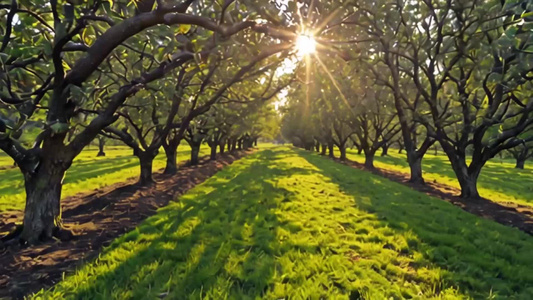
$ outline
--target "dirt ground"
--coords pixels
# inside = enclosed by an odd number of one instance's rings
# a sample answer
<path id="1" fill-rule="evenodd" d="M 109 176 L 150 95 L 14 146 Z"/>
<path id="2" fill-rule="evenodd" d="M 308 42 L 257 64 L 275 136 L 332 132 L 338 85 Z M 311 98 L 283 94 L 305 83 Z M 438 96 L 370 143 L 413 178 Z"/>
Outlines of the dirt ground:
<path id="1" fill-rule="evenodd" d="M 359 169 L 366 170 L 389 179 L 393 181 L 401 183 L 428 195 L 436 197 L 460 207 L 464 210 L 481 217 L 486 218 L 507 226 L 515 227 L 524 232 L 533 235 L 533 206 L 522 205 L 510 202 L 496 202 L 489 199 L 464 199 L 459 197 L 460 193 L 459 189 L 435 182 L 427 182 L 425 185 L 409 183 L 409 174 L 378 168 L 371 170 L 366 169 L 364 165 L 350 160 L 342 161 L 335 159 L 336 161 Z"/>
<path id="2" fill-rule="evenodd" d="M 73 271 L 76 267 L 94 258 L 102 248 L 110 244 L 114 239 L 131 230 L 148 217 L 155 214 L 157 209 L 164 206 L 196 185 L 204 181 L 226 166 L 249 153 L 244 151 L 231 154 L 225 154 L 215 161 L 204 160 L 197 166 L 181 166 L 177 175 L 171 176 L 160 174 L 155 175 L 156 185 L 149 187 L 135 186 L 136 178 L 127 180 L 123 183 L 96 190 L 91 193 L 67 198 L 62 201 L 64 225 L 76 235 L 73 239 L 65 242 L 55 241 L 26 248 L 16 245 L 0 248 L 0 299 L 8 298 L 19 299 L 31 293 L 52 285 L 61 279 L 64 272 Z M 22 219 L 22 212 L 9 212 L 0 214 L 0 233 L 10 232 Z"/>

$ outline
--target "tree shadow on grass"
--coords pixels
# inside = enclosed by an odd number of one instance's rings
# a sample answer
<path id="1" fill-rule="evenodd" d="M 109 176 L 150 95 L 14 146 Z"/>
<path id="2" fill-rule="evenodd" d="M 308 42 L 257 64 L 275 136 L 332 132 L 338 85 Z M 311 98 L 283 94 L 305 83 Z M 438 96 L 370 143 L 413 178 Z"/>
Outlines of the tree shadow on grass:
<path id="1" fill-rule="evenodd" d="M 491 191 L 505 194 L 524 201 L 533 204 L 533 172 L 529 169 L 522 170 L 500 164 L 496 160 L 490 162 L 483 167 L 478 182 L 478 187 L 483 189 L 482 196 L 496 201 L 498 196 L 491 193 Z M 446 156 L 431 156 L 427 155 L 423 157 L 422 168 L 424 173 L 436 175 L 449 181 L 455 182 L 457 187 L 459 187 L 456 177 Z M 394 154 L 384 157 L 376 156 L 375 160 L 380 163 L 404 168 L 407 173 L 409 166 L 404 155 Z M 352 150 L 348 150 L 348 154 L 359 158 L 358 162 L 364 159 L 364 155 L 357 154 Z M 504 180 L 510 177 L 514 180 Z"/>
<path id="2" fill-rule="evenodd" d="M 121 157 L 107 160 L 95 164 L 95 162 L 74 165 L 72 169 L 68 171 L 65 180 L 65 184 L 76 184 L 85 181 L 89 179 L 107 175 L 111 173 L 119 172 L 122 170 L 134 167 L 139 165 L 137 160 L 131 157 Z"/>
<path id="3" fill-rule="evenodd" d="M 213 299 L 220 299 L 230 295 L 239 298 L 262 296 L 271 284 L 276 267 L 275 258 L 283 251 L 277 239 L 276 232 L 279 228 L 291 228 L 289 223 L 278 220 L 275 212 L 278 202 L 289 196 L 290 192 L 275 186 L 275 179 L 280 176 L 310 171 L 306 169 L 296 170 L 289 165 L 278 163 L 273 167 L 269 165 L 269 161 L 283 157 L 284 152 L 265 150 L 231 166 L 180 198 L 178 203 L 172 203 L 147 220 L 135 230 L 118 239 L 100 255 L 99 260 L 80 269 L 74 276 L 79 278 L 58 283 L 59 289 L 69 290 L 68 295 L 77 298 L 120 298 L 150 299 L 160 297 L 168 297 L 172 299 L 209 297 Z"/>
<path id="4" fill-rule="evenodd" d="M 427 196 L 402 185 L 369 173 L 336 163 L 305 151 L 298 151 L 299 155 L 319 169 L 322 174 L 339 186 L 344 193 L 353 197 L 357 208 L 376 215 L 381 223 L 408 237 L 409 251 L 406 255 L 412 255 L 414 250 L 422 254 L 424 259 L 414 259 L 415 263 L 411 267 L 418 269 L 435 265 L 446 271 L 440 280 L 443 287 L 450 286 L 458 287 L 462 291 L 475 298 L 485 298 L 495 295 L 502 297 L 517 297 L 521 299 L 533 299 L 533 274 L 530 270 L 533 266 L 533 238 L 522 232 L 470 214 L 448 203 Z"/>
<path id="5" fill-rule="evenodd" d="M 23 177 L 19 169 L 15 168 L 15 169 L 4 170 L 0 171 L 0 184 L 6 184 L 0 187 L 0 195 L 4 196 L 13 195 L 17 194 L 19 191 L 18 188 L 24 189 L 23 181 L 22 181 Z M 18 187 L 16 189 L 14 186 Z"/>

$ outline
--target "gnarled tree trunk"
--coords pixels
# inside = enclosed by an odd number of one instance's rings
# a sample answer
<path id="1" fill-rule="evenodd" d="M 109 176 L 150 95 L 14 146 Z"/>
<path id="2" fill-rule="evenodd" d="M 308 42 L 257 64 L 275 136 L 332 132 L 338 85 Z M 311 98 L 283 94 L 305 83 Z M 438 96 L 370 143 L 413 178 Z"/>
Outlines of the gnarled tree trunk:
<path id="1" fill-rule="evenodd" d="M 191 147 L 191 157 L 190 164 L 193 165 L 198 165 L 199 161 L 200 144 L 192 144 Z"/>
<path id="2" fill-rule="evenodd" d="M 474 157 L 472 161 L 468 167 L 463 153 L 452 153 L 453 149 L 449 146 L 443 147 L 447 154 L 455 174 L 459 182 L 461 189 L 461 198 L 477 199 L 481 197 L 480 196 L 477 187 L 477 180 L 485 161 L 478 157 Z"/>
<path id="3" fill-rule="evenodd" d="M 173 145 L 167 144 L 166 143 L 162 145 L 165 152 L 166 159 L 166 163 L 165 167 L 164 174 L 175 174 L 178 172 L 177 163 L 177 147 L 179 146 L 174 147 Z"/>
<path id="4" fill-rule="evenodd" d="M 334 158 L 334 146 L 333 142 L 329 141 L 331 142 L 328 142 L 328 155 L 330 158 Z"/>
<path id="5" fill-rule="evenodd" d="M 153 176 L 153 160 L 158 155 L 157 151 L 136 151 L 135 155 L 138 157 L 140 164 L 140 174 L 138 184 L 144 186 L 149 185 L 154 183 Z"/>
<path id="6" fill-rule="evenodd" d="M 382 151 L 381 156 L 384 157 L 382 156 L 387 156 L 388 154 L 389 145 L 388 144 L 384 144 L 382 147 Z"/>
<path id="7" fill-rule="evenodd" d="M 211 146 L 210 147 L 211 150 L 210 155 L 210 160 L 216 160 L 217 146 L 217 144 L 213 142 Z"/>
<path id="8" fill-rule="evenodd" d="M 97 153 L 97 157 L 105 157 L 106 155 L 105 151 L 104 153 L 105 139 L 101 137 L 99 139 L 98 137 L 98 142 L 99 152 Z"/>
<path id="9" fill-rule="evenodd" d="M 366 151 L 365 149 L 365 160 L 364 164 L 365 168 L 372 169 L 374 169 L 375 168 L 374 163 L 375 151 L 369 150 L 371 151 Z"/>
<path id="10" fill-rule="evenodd" d="M 518 159 L 517 157 L 515 168 L 520 169 L 524 169 L 525 165 L 525 161 L 526 161 L 525 157 L 519 157 Z"/>
<path id="11" fill-rule="evenodd" d="M 461 171 L 456 172 L 457 178 L 461 187 L 461 198 L 469 198 L 476 199 L 480 198 L 480 196 L 477 187 L 477 181 L 479 174 L 478 172 L 473 173 L 469 173 L 467 168 L 459 170 Z"/>
<path id="12" fill-rule="evenodd" d="M 524 169 L 526 160 L 527 160 L 529 150 L 525 147 L 524 147 L 518 151 L 511 152 L 516 160 L 516 163 L 515 168 L 520 169 Z"/>
<path id="13" fill-rule="evenodd" d="M 410 170 L 410 178 L 409 182 L 420 184 L 424 184 L 425 183 L 422 175 L 422 156 L 411 152 L 411 157 L 408 157 L 408 159 Z"/>
<path id="14" fill-rule="evenodd" d="M 339 147 L 340 155 L 340 160 L 346 160 L 346 149 L 345 145 L 343 145 Z"/>
<path id="15" fill-rule="evenodd" d="M 35 174 L 25 174 L 26 205 L 24 215 L 22 232 L 20 236 L 21 240 L 31 244 L 51 238 L 61 226 L 61 215 L 60 202 L 62 186 L 62 182 L 66 168 L 54 165 L 50 162 L 42 162 L 43 164 Z"/>

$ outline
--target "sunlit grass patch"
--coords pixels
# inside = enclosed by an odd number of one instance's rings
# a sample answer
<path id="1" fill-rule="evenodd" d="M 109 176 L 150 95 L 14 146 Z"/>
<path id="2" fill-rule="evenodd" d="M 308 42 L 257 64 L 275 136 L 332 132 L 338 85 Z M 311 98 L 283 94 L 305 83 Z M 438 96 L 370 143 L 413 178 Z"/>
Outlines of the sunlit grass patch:
<path id="1" fill-rule="evenodd" d="M 251 299 L 260 297 L 267 299 L 389 299 L 414 298 L 421 299 L 502 298 L 531 299 L 533 295 L 533 275 L 530 271 L 533 266 L 533 239 L 520 231 L 471 215 L 456 207 L 382 178 L 331 161 L 311 153 L 284 148 L 276 148 L 262 151 L 236 162 L 166 207 L 105 249 L 96 261 L 86 264 L 51 290 L 41 292 L 34 297 L 52 298 L 119 299 L 130 298 L 155 299 L 162 296 L 171 299 Z"/>
<path id="2" fill-rule="evenodd" d="M 73 196 L 78 193 L 88 192 L 93 190 L 125 181 L 130 178 L 137 177 L 140 173 L 139 163 L 137 158 L 132 155 L 132 150 L 125 147 L 114 147 L 106 150 L 106 157 L 96 157 L 97 150 L 93 149 L 84 151 L 77 157 L 65 176 L 62 194 L 63 197 Z M 23 210 L 25 205 L 25 194 L 23 177 L 18 168 L 6 170 L 0 170 L 0 211 L 11 210 Z M 186 144 L 178 148 L 178 161 L 189 160 L 190 149 Z M 154 171 L 165 167 L 165 154 L 161 151 L 154 161 L 153 165 Z M 202 147 L 200 156 L 209 155 L 209 147 Z"/>
<path id="3" fill-rule="evenodd" d="M 514 168 L 515 164 L 514 160 L 502 160 L 495 158 L 485 165 L 479 177 L 478 184 L 478 188 L 481 196 L 499 202 L 512 202 L 533 205 L 533 168 L 526 163 L 526 168 L 522 170 Z M 435 156 L 429 153 L 424 156 L 422 166 L 424 179 L 427 181 L 434 181 L 454 187 L 460 188 L 459 184 L 448 160 L 446 156 L 442 155 Z M 396 153 L 391 149 L 388 156 L 383 157 L 378 155 L 375 158 L 375 167 L 401 172 L 409 174 L 410 170 L 405 155 Z M 347 158 L 360 163 L 364 163 L 364 155 L 357 154 L 355 150 L 348 149 L 347 154 Z"/>

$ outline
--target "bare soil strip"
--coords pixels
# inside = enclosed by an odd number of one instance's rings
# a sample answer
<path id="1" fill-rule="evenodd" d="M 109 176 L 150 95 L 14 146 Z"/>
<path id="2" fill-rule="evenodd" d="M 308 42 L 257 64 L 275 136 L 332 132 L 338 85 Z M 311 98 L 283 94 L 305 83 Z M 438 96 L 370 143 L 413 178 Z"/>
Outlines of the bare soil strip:
<path id="1" fill-rule="evenodd" d="M 63 219 L 65 226 L 75 234 L 74 239 L 62 242 L 56 241 L 25 248 L 16 245 L 0 248 L 0 299 L 7 298 L 19 299 L 31 293 L 52 285 L 61 280 L 63 272 L 73 271 L 76 267 L 95 257 L 103 247 L 109 245 L 114 239 L 131 230 L 148 217 L 155 214 L 157 209 L 164 206 L 196 185 L 201 183 L 228 165 L 251 152 L 240 151 L 236 153 L 222 155 L 215 161 L 208 161 L 205 157 L 199 166 L 181 166 L 177 174 L 172 176 L 160 174 L 154 176 L 158 184 L 148 187 L 135 186 L 136 178 L 130 179 L 125 182 L 100 189 L 88 194 L 70 197 L 63 200 Z M 15 224 L 21 222 L 23 212 L 8 212 L 0 215 L 0 232 L 6 232 L 13 228 Z"/>
<path id="2" fill-rule="evenodd" d="M 363 164 L 349 160 L 343 161 L 336 159 L 334 160 L 338 162 L 359 169 L 371 172 L 396 182 L 401 183 L 423 193 L 443 200 L 451 203 L 461 208 L 466 211 L 481 217 L 492 220 L 504 225 L 516 228 L 533 236 L 533 206 L 522 205 L 510 202 L 496 202 L 489 199 L 464 199 L 459 197 L 460 193 L 459 189 L 443 184 L 435 182 L 428 182 L 424 185 L 409 182 L 409 174 L 378 168 L 371 170 L 365 168 Z"/>

